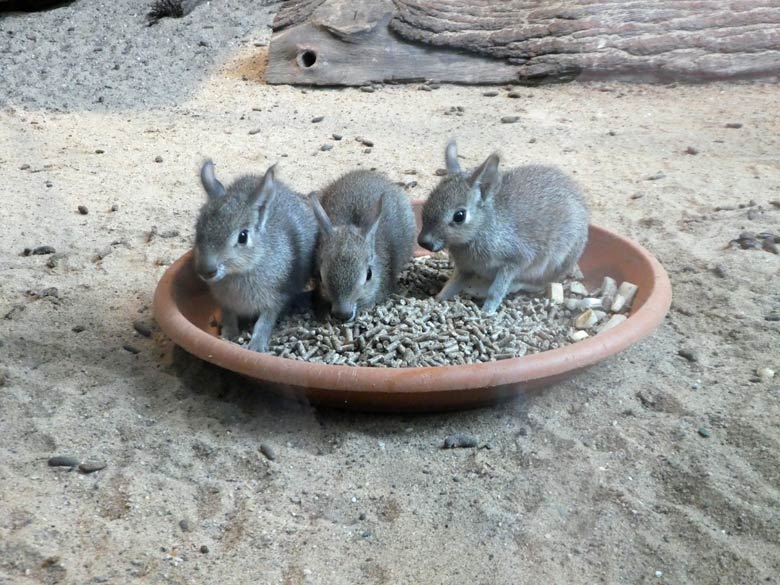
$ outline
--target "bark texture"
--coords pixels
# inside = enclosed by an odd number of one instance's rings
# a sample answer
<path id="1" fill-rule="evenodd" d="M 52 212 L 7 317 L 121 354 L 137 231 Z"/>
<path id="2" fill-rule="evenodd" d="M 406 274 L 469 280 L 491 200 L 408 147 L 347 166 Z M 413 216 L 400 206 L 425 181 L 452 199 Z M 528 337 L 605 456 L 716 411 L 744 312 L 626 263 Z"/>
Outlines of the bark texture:
<path id="1" fill-rule="evenodd" d="M 563 2 L 509 0 L 290 0 L 283 5 L 274 23 L 268 82 L 357 85 L 374 81 L 429 79 L 470 83 L 556 81 L 575 79 L 623 79 L 637 81 L 679 81 L 696 82 L 719 79 L 766 78 L 780 75 L 780 0 L 570 0 Z M 294 58 L 303 47 L 324 57 L 317 66 L 302 67 Z M 339 72 L 325 70 L 334 65 L 347 70 Z M 274 42 L 284 47 L 275 52 Z"/>

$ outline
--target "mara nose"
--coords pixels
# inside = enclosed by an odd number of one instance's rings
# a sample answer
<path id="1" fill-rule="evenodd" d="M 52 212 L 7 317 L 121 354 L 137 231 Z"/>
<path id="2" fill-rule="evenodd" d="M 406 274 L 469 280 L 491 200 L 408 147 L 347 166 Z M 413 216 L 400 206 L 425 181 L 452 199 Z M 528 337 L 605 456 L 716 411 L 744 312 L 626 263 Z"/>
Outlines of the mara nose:
<path id="1" fill-rule="evenodd" d="M 424 235 L 421 234 L 418 238 L 418 244 L 423 248 L 432 252 L 437 252 L 441 250 L 443 246 L 438 242 L 434 242 L 430 236 Z"/>
<path id="2" fill-rule="evenodd" d="M 218 276 L 219 272 L 219 266 L 216 264 L 207 263 L 209 264 L 202 263 L 198 263 L 196 270 L 200 278 L 206 281 L 212 280 Z"/>
<path id="3" fill-rule="evenodd" d="M 335 307 L 331 309 L 331 315 L 337 319 L 343 322 L 347 322 L 353 319 L 355 315 L 355 308 L 335 308 Z"/>

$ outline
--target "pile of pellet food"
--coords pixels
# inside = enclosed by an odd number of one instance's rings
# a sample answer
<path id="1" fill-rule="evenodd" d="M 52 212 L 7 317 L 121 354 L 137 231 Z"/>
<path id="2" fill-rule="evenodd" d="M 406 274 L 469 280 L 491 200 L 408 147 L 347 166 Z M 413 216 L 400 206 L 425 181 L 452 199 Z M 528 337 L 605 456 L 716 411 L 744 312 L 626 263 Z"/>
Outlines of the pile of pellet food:
<path id="1" fill-rule="evenodd" d="M 322 364 L 385 367 L 417 367 L 480 363 L 506 359 L 558 348 L 615 326 L 627 318 L 622 312 L 629 308 L 637 288 L 630 283 L 624 283 L 618 288 L 614 280 L 606 276 L 600 289 L 590 293 L 580 281 L 574 280 L 549 285 L 546 292 L 538 295 L 516 294 L 508 296 L 494 315 L 486 316 L 481 311 L 479 302 L 462 295 L 444 303 L 433 298 L 449 277 L 452 267 L 447 257 L 428 256 L 414 259 L 401 275 L 399 291 L 382 304 L 361 312 L 352 322 L 345 324 L 328 317 L 318 320 L 310 309 L 290 313 L 279 321 L 270 340 L 269 352 L 276 356 Z M 247 345 L 252 334 L 245 330 L 238 342 Z"/>

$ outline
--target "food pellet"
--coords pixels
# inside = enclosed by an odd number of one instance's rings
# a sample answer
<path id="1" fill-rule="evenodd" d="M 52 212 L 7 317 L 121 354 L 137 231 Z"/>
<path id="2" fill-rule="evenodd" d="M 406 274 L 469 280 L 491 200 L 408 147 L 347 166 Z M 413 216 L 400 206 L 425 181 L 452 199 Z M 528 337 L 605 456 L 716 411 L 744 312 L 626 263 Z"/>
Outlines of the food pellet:
<path id="1" fill-rule="evenodd" d="M 414 259 L 401 274 L 397 291 L 382 304 L 360 312 L 353 322 L 345 324 L 326 317 L 319 321 L 310 309 L 289 314 L 280 319 L 269 342 L 269 352 L 277 356 L 321 364 L 380 367 L 434 367 L 448 365 L 494 362 L 563 347 L 589 336 L 575 331 L 593 328 L 598 320 L 593 310 L 589 310 L 589 319 L 574 323 L 584 310 L 578 307 L 583 299 L 561 298 L 561 293 L 588 294 L 585 286 L 578 281 L 568 280 L 549 288 L 555 291 L 551 300 L 545 293 L 508 295 L 494 315 L 484 315 L 481 310 L 481 300 L 461 295 L 447 302 L 438 301 L 433 297 L 444 285 L 453 269 L 448 258 L 440 256 L 429 256 Z M 252 336 L 248 329 L 241 334 L 242 343 L 247 344 Z M 591 297 L 586 304 L 600 305 L 600 299 Z"/>

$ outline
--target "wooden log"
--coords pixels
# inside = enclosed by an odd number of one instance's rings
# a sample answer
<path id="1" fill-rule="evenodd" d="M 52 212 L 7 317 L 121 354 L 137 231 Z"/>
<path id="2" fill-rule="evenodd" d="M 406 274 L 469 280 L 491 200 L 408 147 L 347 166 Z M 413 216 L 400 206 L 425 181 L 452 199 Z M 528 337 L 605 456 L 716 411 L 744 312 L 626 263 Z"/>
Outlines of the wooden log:
<path id="1" fill-rule="evenodd" d="M 518 66 L 501 60 L 491 59 L 459 50 L 433 50 L 422 44 L 404 41 L 391 31 L 388 25 L 395 13 L 395 6 L 391 0 L 306 0 L 300 3 L 290 2 L 276 16 L 265 79 L 269 83 L 325 85 L 362 85 L 373 82 L 403 82 L 437 80 L 467 83 L 496 83 L 515 78 Z"/>
<path id="2" fill-rule="evenodd" d="M 276 17 L 270 49 L 267 82 L 280 83 L 361 85 L 369 82 L 426 79 L 467 83 L 529 82 L 602 79 L 699 82 L 722 79 L 768 78 L 780 75 L 780 0 L 631 0 L 569 0 L 563 3 L 538 0 L 353 0 L 289 0 Z"/>

